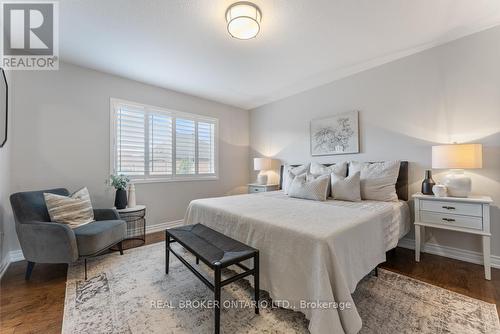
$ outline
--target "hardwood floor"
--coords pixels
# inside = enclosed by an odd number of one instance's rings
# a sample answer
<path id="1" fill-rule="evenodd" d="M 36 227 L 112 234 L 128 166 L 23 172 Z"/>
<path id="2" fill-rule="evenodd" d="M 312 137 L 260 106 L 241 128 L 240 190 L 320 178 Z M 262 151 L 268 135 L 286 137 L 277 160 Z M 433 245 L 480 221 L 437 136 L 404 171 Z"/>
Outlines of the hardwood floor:
<path id="1" fill-rule="evenodd" d="M 60 333 L 62 326 L 67 265 L 51 265 L 37 264 L 30 281 L 26 282 L 23 277 L 26 266 L 26 261 L 22 261 L 11 264 L 0 283 L 0 332 L 5 334 L 18 333 Z M 391 253 L 387 262 L 381 265 L 381 267 L 475 298 L 495 304 L 500 315 L 500 269 L 492 269 L 492 280 L 487 282 L 484 278 L 484 272 L 482 266 L 428 254 L 422 254 L 420 263 L 414 262 L 414 251 L 397 247 L 395 252 Z M 164 240 L 164 232 L 159 232 L 147 235 L 145 243 L 150 244 Z"/>

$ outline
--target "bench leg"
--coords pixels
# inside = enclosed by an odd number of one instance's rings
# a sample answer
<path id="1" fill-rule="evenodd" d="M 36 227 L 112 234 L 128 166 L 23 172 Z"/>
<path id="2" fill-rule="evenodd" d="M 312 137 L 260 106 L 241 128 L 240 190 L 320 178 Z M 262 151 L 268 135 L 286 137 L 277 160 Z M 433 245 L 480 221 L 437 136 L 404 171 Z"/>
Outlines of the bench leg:
<path id="1" fill-rule="evenodd" d="M 25 280 L 28 281 L 30 279 L 35 263 L 30 261 L 28 261 L 25 276 Z"/>
<path id="2" fill-rule="evenodd" d="M 259 253 L 257 252 L 254 257 L 254 271 L 255 269 L 254 278 L 254 292 L 255 310 L 255 314 L 259 314 L 260 285 L 259 284 Z"/>
<path id="3" fill-rule="evenodd" d="M 199 259 L 200 258 L 196 257 L 196 264 L 199 265 Z"/>
<path id="4" fill-rule="evenodd" d="M 165 237 L 166 246 L 165 259 L 165 272 L 168 276 L 169 270 L 169 262 L 170 244 L 170 236 L 168 232 L 169 231 L 165 231 L 166 236 Z"/>
<path id="5" fill-rule="evenodd" d="M 220 332 L 220 318 L 221 296 L 221 269 L 218 267 L 215 268 L 214 279 L 214 299 L 215 303 L 214 326 L 214 332 L 215 334 L 219 334 Z"/>

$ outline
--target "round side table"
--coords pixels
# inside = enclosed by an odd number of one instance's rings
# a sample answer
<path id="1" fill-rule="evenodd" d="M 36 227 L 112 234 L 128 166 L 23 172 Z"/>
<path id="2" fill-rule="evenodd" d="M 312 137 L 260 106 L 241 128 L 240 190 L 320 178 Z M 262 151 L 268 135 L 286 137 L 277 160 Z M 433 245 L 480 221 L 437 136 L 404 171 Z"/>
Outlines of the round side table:
<path id="1" fill-rule="evenodd" d="M 123 243 L 123 249 L 128 249 L 132 248 L 137 247 L 145 243 L 146 221 L 145 217 L 146 211 L 146 206 L 142 205 L 137 205 L 134 207 L 117 210 L 120 216 L 120 218 L 126 222 L 127 226 L 126 236 Z"/>

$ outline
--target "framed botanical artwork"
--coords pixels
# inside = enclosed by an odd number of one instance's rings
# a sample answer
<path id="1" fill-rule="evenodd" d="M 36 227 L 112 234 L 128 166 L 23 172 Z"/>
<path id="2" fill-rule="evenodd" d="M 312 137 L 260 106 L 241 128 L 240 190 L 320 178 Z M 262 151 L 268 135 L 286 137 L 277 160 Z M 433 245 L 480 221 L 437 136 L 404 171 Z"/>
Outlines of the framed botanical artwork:
<path id="1" fill-rule="evenodd" d="M 358 111 L 354 111 L 337 114 L 330 117 L 312 120 L 310 124 L 310 133 L 311 155 L 315 156 L 345 154 L 359 153 L 359 139 L 358 116 Z"/>

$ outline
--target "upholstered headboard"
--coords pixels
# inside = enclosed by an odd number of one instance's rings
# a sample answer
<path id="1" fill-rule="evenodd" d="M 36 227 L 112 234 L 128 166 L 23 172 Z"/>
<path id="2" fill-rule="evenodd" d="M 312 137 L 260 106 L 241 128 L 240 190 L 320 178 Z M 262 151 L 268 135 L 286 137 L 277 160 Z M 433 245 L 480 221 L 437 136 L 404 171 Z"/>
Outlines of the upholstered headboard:
<path id="1" fill-rule="evenodd" d="M 408 161 L 401 161 L 399 173 L 396 185 L 396 191 L 399 199 L 401 200 L 408 201 Z M 281 165 L 280 172 L 280 184 L 279 182 L 280 189 L 282 189 L 283 179 L 283 172 L 285 166 Z M 334 164 L 322 164 L 327 167 Z M 290 165 L 294 167 L 300 165 Z"/>

